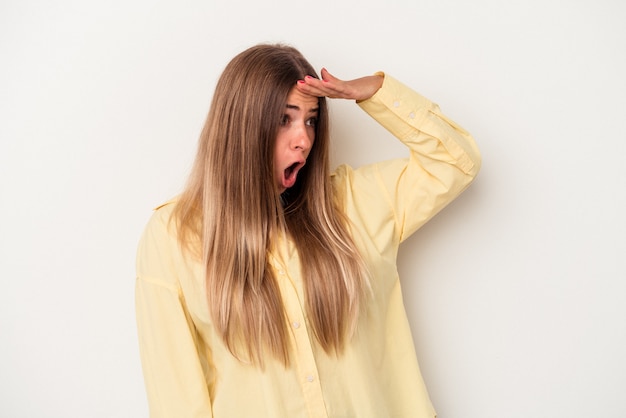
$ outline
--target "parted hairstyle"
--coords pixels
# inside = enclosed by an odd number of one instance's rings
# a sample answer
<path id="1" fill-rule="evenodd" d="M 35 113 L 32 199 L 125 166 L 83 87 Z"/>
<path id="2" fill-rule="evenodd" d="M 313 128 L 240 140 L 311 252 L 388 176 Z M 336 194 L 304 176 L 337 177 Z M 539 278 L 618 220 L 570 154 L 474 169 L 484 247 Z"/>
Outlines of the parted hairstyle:
<path id="1" fill-rule="evenodd" d="M 206 274 L 206 289 L 210 314 L 216 330 L 233 355 L 262 367 L 268 353 L 287 366 L 289 362 L 289 342 L 287 321 L 277 280 L 268 263 L 268 254 L 277 244 L 277 239 L 292 239 L 300 257 L 307 320 L 318 342 L 327 353 L 339 354 L 354 331 L 369 283 L 363 261 L 349 233 L 348 222 L 338 205 L 330 180 L 329 155 L 329 122 L 326 98 L 319 98 L 319 111 L 314 143 L 305 166 L 299 173 L 296 184 L 281 196 L 274 177 L 273 154 L 279 127 L 291 89 L 307 75 L 318 78 L 313 68 L 297 50 L 288 45 L 263 45 L 253 46 L 237 55 L 226 67 L 217 84 L 207 119 L 201 134 L 195 162 L 186 187 L 176 204 L 174 214 L 179 240 L 183 247 L 203 260 Z"/>

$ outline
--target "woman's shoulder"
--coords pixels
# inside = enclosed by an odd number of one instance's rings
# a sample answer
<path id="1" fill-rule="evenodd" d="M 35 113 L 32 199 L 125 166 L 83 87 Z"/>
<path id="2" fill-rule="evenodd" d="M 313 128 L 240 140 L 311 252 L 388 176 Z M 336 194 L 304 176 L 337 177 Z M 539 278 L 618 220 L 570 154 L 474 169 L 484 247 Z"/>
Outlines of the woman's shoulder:
<path id="1" fill-rule="evenodd" d="M 174 207 L 178 199 L 179 198 L 173 198 L 157 206 L 153 209 L 155 212 L 160 211 L 169 211 L 173 210 Z"/>
<path id="2" fill-rule="evenodd" d="M 154 208 L 139 241 L 137 251 L 137 277 L 174 290 L 178 289 L 177 276 L 172 269 L 181 258 L 176 229 L 176 223 L 173 219 L 173 212 L 176 205 L 176 200 L 172 199 Z"/>
<path id="3" fill-rule="evenodd" d="M 346 210 L 353 206 L 358 206 L 360 207 L 380 204 L 387 201 L 383 199 L 385 192 L 382 188 L 383 183 L 380 176 L 380 167 L 390 163 L 388 160 L 383 162 L 374 163 L 355 168 L 347 164 L 340 165 L 334 171 L 331 176 L 331 180 L 336 198 Z M 396 161 L 401 164 L 401 159 Z"/>
<path id="4" fill-rule="evenodd" d="M 391 168 L 398 167 L 392 174 L 397 176 L 407 164 L 407 158 L 397 158 L 368 164 L 355 168 L 347 164 L 343 164 L 337 167 L 331 174 L 331 181 L 336 191 L 348 193 L 355 190 L 360 193 L 368 191 L 373 192 L 380 193 L 381 179 L 381 173 L 386 173 Z"/>
<path id="5" fill-rule="evenodd" d="M 144 228 L 140 242 L 140 248 L 146 245 L 150 247 L 167 245 L 177 240 L 176 223 L 173 218 L 173 214 L 176 203 L 176 199 L 171 199 L 155 207 L 152 212 Z"/>

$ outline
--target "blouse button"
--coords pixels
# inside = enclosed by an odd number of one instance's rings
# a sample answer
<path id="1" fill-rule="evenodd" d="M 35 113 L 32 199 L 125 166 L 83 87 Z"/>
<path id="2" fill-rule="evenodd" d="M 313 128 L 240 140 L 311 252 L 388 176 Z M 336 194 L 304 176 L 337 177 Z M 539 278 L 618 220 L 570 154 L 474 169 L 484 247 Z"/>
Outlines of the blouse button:
<path id="1" fill-rule="evenodd" d="M 314 381 L 314 379 L 313 375 L 310 375 L 306 376 L 306 378 L 307 382 L 311 382 L 310 383 Z"/>
<path id="2" fill-rule="evenodd" d="M 415 114 L 414 112 L 410 112 L 409 117 L 410 119 L 414 119 L 415 118 Z"/>
<path id="3" fill-rule="evenodd" d="M 394 100 L 393 105 L 395 108 L 399 107 L 400 104 L 399 101 L 395 101 Z"/>
<path id="4" fill-rule="evenodd" d="M 300 327 L 300 323 L 298 321 L 294 321 L 292 324 L 295 329 L 298 329 Z"/>

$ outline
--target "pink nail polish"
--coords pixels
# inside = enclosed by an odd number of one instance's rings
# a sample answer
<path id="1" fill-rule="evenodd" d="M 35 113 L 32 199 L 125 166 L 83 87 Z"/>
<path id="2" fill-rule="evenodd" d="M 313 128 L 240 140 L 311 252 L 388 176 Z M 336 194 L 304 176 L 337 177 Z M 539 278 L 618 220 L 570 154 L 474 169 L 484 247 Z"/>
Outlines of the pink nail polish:
<path id="1" fill-rule="evenodd" d="M 300 84 L 304 84 L 306 82 L 303 80 L 298 80 L 299 85 Z"/>

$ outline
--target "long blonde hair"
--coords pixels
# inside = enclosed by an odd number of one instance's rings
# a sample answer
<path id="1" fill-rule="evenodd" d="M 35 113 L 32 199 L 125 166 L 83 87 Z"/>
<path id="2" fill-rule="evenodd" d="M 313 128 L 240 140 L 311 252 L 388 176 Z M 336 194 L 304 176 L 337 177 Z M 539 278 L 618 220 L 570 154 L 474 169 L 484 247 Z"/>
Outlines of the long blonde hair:
<path id="1" fill-rule="evenodd" d="M 232 353 L 262 366 L 266 350 L 285 365 L 289 364 L 289 343 L 287 323 L 278 284 L 268 263 L 268 254 L 278 235 L 285 234 L 292 239 L 299 254 L 305 294 L 305 309 L 308 322 L 319 344 L 328 353 L 340 353 L 355 328 L 368 284 L 363 261 L 348 231 L 347 221 L 337 205 L 330 180 L 328 111 L 325 98 L 319 98 L 319 112 L 314 145 L 307 160 L 307 165 L 299 172 L 297 184 L 281 196 L 274 179 L 273 160 L 274 144 L 290 90 L 307 75 L 317 77 L 313 68 L 295 48 L 282 45 L 257 45 L 237 55 L 226 67 L 218 82 L 207 119 L 201 134 L 195 162 L 187 185 L 176 205 L 174 214 L 180 242 L 189 250 L 200 251 L 206 270 L 206 286 L 209 310 L 216 330 Z"/>

